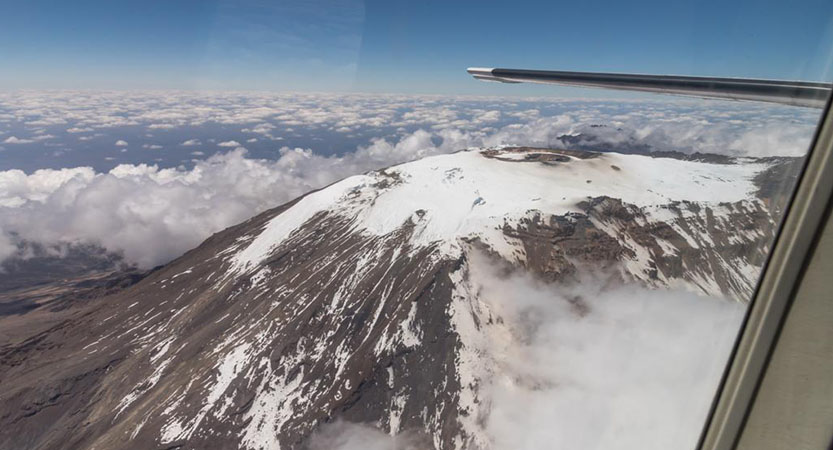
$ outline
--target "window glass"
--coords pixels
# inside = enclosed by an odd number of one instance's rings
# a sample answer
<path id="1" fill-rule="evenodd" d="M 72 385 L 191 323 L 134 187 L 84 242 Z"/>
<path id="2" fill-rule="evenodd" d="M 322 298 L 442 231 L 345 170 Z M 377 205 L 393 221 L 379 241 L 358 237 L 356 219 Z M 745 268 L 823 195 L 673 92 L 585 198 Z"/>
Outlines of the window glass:
<path id="1" fill-rule="evenodd" d="M 828 2 L 597 2 L 216 2 L 20 2 L 6 6 L 0 40 L 0 302 L 0 448 L 633 449 L 695 448 L 809 149 L 823 108 L 709 98 L 663 94 L 530 83 L 484 83 L 465 72 L 470 66 L 831 82 L 833 5 Z"/>

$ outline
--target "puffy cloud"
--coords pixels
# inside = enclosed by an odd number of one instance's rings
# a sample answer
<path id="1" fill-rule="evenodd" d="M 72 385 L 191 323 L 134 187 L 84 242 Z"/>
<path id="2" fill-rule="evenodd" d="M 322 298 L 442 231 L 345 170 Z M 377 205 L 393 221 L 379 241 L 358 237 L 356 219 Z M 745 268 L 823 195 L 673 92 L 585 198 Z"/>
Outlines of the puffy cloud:
<path id="1" fill-rule="evenodd" d="M 248 158 L 246 150 L 241 148 L 196 162 L 192 169 L 176 168 L 161 169 L 154 165 L 120 165 L 106 173 L 95 173 L 89 168 L 40 170 L 28 175 L 18 170 L 0 172 L 0 227 L 20 234 L 23 239 L 41 242 L 91 242 L 124 254 L 127 260 L 147 267 L 166 262 L 192 248 L 212 233 L 242 221 L 257 213 L 348 176 L 427 156 L 456 151 L 469 145 L 468 136 L 450 131 L 435 133 L 418 130 L 396 142 L 380 139 L 343 156 L 321 156 L 308 149 L 282 147 L 277 161 Z"/>
<path id="2" fill-rule="evenodd" d="M 261 123 L 256 126 L 252 128 L 245 128 L 240 131 L 242 132 L 247 132 L 268 135 L 275 127 L 274 125 L 267 123 Z"/>
<path id="3" fill-rule="evenodd" d="M 128 146 L 128 143 L 124 140 L 117 140 L 115 143 L 116 146 L 124 147 Z"/>
<path id="4" fill-rule="evenodd" d="M 110 250 L 123 252 L 128 260 L 147 267 L 169 260 L 197 244 L 210 234 L 274 205 L 273 200 L 300 194 L 307 186 L 291 189 L 292 180 L 281 179 L 280 167 L 267 162 L 245 159 L 243 152 L 234 152 L 224 155 L 219 155 L 199 164 L 192 170 L 162 169 L 147 165 L 121 165 L 106 173 L 93 175 L 82 169 L 67 169 L 33 174 L 22 179 L 7 180 L 16 190 L 2 192 L 18 192 L 12 198 L 3 197 L 3 203 L 15 205 L 0 214 L 0 228 L 18 232 L 22 238 L 42 242 L 70 242 L 81 241 L 97 243 Z M 78 170 L 85 173 L 80 176 L 72 176 Z"/>
<path id="5" fill-rule="evenodd" d="M 207 96 L 190 93 L 173 93 L 163 96 L 145 93 L 48 93 L 0 93 L 0 110 L 10 110 L 10 116 L 48 120 L 66 118 L 74 128 L 106 133 L 105 128 L 130 125 L 162 130 L 221 124 L 238 124 L 243 133 L 257 133 L 263 142 L 280 140 L 271 134 L 277 129 L 289 136 L 307 136 L 322 140 L 321 130 L 367 139 L 354 150 L 335 156 L 323 156 L 312 148 L 280 148 L 278 161 L 251 159 L 242 150 L 196 162 L 194 168 L 159 169 L 127 177 L 120 175 L 126 168 L 103 173 L 89 173 L 56 186 L 43 183 L 37 173 L 29 175 L 8 171 L 2 174 L 9 180 L 0 192 L 0 225 L 7 231 L 25 232 L 30 240 L 106 240 L 108 249 L 124 251 L 127 256 L 148 265 L 163 262 L 196 244 L 212 232 L 343 177 L 426 156 L 477 146 L 518 145 L 585 148 L 617 151 L 650 150 L 698 151 L 742 155 L 797 155 L 805 153 L 819 113 L 800 108 L 785 108 L 733 102 L 646 102 L 556 101 L 549 99 L 512 99 L 384 95 L 256 94 L 220 93 Z M 107 209 L 118 213 L 97 225 L 82 227 L 93 215 L 94 205 L 83 199 L 100 198 Z M 202 138 L 221 147 L 238 148 L 241 144 L 222 135 Z M 131 204 L 145 195 L 158 210 L 158 216 Z M 11 135 L 3 142 L 13 144 L 53 137 L 39 135 L 24 140 Z M 181 146 L 198 146 L 203 144 L 197 138 L 184 140 Z M 159 183 L 159 173 L 171 176 L 177 183 Z M 232 210 L 207 219 L 203 211 Z M 50 220 L 45 212 L 51 207 L 62 220 Z M 126 236 L 131 231 L 140 237 L 115 239 L 105 236 Z M 225 175 L 240 182 L 240 186 L 226 183 Z M 144 143 L 141 148 L 156 149 L 158 144 Z M 115 189 L 120 195 L 110 196 L 104 189 Z M 152 226 L 151 220 L 162 220 L 164 225 Z M 92 136 L 81 136 L 78 140 L 87 141 Z"/>
<path id="6" fill-rule="evenodd" d="M 30 201 L 39 202 L 44 202 L 58 190 L 67 185 L 76 183 L 85 184 L 92 180 L 95 176 L 93 169 L 88 167 L 56 170 L 48 169 L 39 170 L 28 175 L 20 170 L 0 171 L 0 207 L 11 207 L 20 206 Z M 15 214 L 14 209 L 8 214 Z"/>
<path id="7" fill-rule="evenodd" d="M 499 120 L 501 116 L 501 112 L 497 110 L 493 110 L 480 113 L 475 117 L 473 119 L 474 121 L 479 123 L 494 122 Z"/>
<path id="8" fill-rule="evenodd" d="M 694 151 L 742 154 L 796 154 L 804 152 L 818 118 L 818 111 L 750 103 L 676 99 L 668 102 L 658 95 L 655 101 L 585 101 L 544 98 L 513 98 L 400 95 L 264 93 L 215 93 L 171 92 L 164 95 L 142 92 L 28 92 L 0 93 L 0 111 L 7 111 L 10 119 L 26 117 L 27 123 L 54 124 L 72 121 L 71 130 L 101 130 L 114 127 L 134 125 L 163 130 L 219 124 L 238 125 L 243 133 L 256 133 L 273 140 L 281 139 L 273 134 L 277 128 L 287 133 L 316 133 L 323 128 L 343 133 L 358 133 L 381 138 L 384 127 L 435 130 L 454 130 L 476 135 L 489 129 L 502 130 L 505 138 L 516 138 L 529 127 L 542 136 L 571 131 L 583 134 L 578 139 L 581 144 L 624 145 L 635 142 L 660 150 Z M 554 125 L 547 119 L 565 114 L 585 129 L 547 130 L 541 128 Z M 609 130 L 589 129 L 590 124 L 608 125 Z M 218 140 L 234 148 L 226 135 Z M 519 126 L 514 134 L 506 126 Z"/>
<path id="9" fill-rule="evenodd" d="M 1 228 L 0 231 L 0 263 L 10 257 L 15 256 L 18 250 L 10 235 L 6 233 L 5 234 Z M 3 268 L 0 268 L 0 272 L 2 272 Z"/>
<path id="10" fill-rule="evenodd" d="M 781 156 L 785 155 L 798 156 L 806 154 L 809 148 L 813 134 L 813 126 L 809 124 L 800 125 L 796 124 L 783 124 L 772 123 L 768 124 L 760 124 L 751 129 L 744 130 L 733 137 L 725 147 L 730 153 L 743 155 L 758 156 Z"/>
<path id="11" fill-rule="evenodd" d="M 480 254 L 469 254 L 470 282 L 492 315 L 501 318 L 481 326 L 485 339 L 479 353 L 487 370 L 479 394 L 486 440 L 496 449 L 538 449 L 543 448 L 588 449 L 628 448 L 663 449 L 680 447 L 680 443 L 696 444 L 744 314 L 744 304 L 677 290 L 651 290 L 634 285 L 611 284 L 608 277 L 597 279 L 587 272 L 585 281 L 571 286 L 546 284 L 523 272 L 507 273 Z M 361 450 L 366 449 L 404 450 L 428 447 L 412 429 L 391 437 L 372 425 L 337 421 L 317 429 L 308 443 L 311 449 Z"/>
<path id="12" fill-rule="evenodd" d="M 67 133 L 75 133 L 90 132 L 94 131 L 94 129 L 87 127 L 71 127 L 66 130 Z"/>
<path id="13" fill-rule="evenodd" d="M 35 120 L 27 121 L 24 123 L 28 126 L 44 126 L 59 125 L 66 124 L 66 120 L 62 118 L 52 116 L 54 117 L 48 117 Z"/>
<path id="14" fill-rule="evenodd" d="M 341 157 L 324 157 L 305 149 L 281 148 L 278 161 L 247 158 L 245 148 L 199 160 L 191 170 L 176 168 L 161 169 L 154 165 L 120 165 L 106 173 L 95 173 L 89 168 L 40 170 L 28 175 L 18 170 L 0 172 L 0 227 L 20 234 L 23 239 L 41 242 L 93 242 L 113 251 L 122 252 L 128 260 L 147 267 L 168 261 L 198 244 L 212 233 L 244 220 L 259 212 L 350 175 L 433 154 L 458 149 L 453 144 L 433 146 L 430 133 L 420 131 L 394 144 L 382 139 Z"/>
<path id="15" fill-rule="evenodd" d="M 8 144 L 25 144 L 34 142 L 34 140 L 32 139 L 24 139 L 18 138 L 15 136 L 10 136 L 3 141 L 3 143 Z"/>
<path id="16" fill-rule="evenodd" d="M 488 434 L 497 449 L 575 448 L 586 449 L 626 448 L 667 449 L 696 443 L 743 317 L 744 305 L 676 290 L 649 290 L 635 286 L 610 287 L 610 283 L 592 279 L 573 286 L 546 285 L 524 274 L 507 275 L 475 258 L 472 262 L 472 279 L 482 299 L 503 321 L 485 328 L 502 328 L 502 332 L 492 333 L 487 354 L 494 355 L 497 369 L 485 386 L 483 402 L 491 406 L 485 425 Z"/>
<path id="17" fill-rule="evenodd" d="M 431 442 L 423 437 L 419 437 L 408 433 L 401 433 L 395 436 L 390 436 L 369 425 L 337 421 L 333 423 L 324 425 L 311 436 L 308 445 L 309 450 L 412 450 L 428 448 L 432 447 Z"/>

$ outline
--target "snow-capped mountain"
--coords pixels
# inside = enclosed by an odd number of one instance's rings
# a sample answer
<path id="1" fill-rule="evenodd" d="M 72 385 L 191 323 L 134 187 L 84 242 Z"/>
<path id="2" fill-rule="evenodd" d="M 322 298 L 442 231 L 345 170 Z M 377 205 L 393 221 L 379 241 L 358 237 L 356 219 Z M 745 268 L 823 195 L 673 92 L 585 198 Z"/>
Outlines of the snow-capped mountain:
<path id="1" fill-rule="evenodd" d="M 488 423 L 495 401 L 486 387 L 505 372 L 506 352 L 512 353 L 514 332 L 504 310 L 485 300 L 482 265 L 496 268 L 493 275 L 521 273 L 545 285 L 578 286 L 590 276 L 607 286 L 636 285 L 654 289 L 669 289 L 742 302 L 751 294 L 779 216 L 783 190 L 772 188 L 798 161 L 787 159 L 664 157 L 503 147 L 437 156 L 342 180 L 219 233 L 125 291 L 83 304 L 73 315 L 22 342 L 13 342 L 0 350 L 0 448 L 301 448 L 322 424 L 337 421 L 367 424 L 389 435 L 409 433 L 421 448 L 489 448 L 498 446 Z M 567 313 L 592 315 L 593 303 L 577 295 L 570 297 Z"/>

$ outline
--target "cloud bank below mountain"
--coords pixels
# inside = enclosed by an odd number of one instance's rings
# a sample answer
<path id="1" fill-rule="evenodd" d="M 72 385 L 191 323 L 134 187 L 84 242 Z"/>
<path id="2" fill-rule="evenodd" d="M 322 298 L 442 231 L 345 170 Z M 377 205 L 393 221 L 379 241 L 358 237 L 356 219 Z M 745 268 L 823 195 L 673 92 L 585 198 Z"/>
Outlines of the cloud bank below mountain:
<path id="1" fill-rule="evenodd" d="M 621 152 L 666 151 L 715 153 L 744 156 L 803 155 L 809 144 L 816 117 L 804 110 L 726 102 L 641 102 L 555 101 L 548 99 L 453 98 L 430 96 L 274 94 L 237 94 L 79 93 L 43 94 L 38 92 L 5 94 L 0 99 L 0 128 L 6 127 L 15 138 L 14 151 L 37 152 L 53 144 L 71 149 L 83 138 L 106 140 L 112 169 L 98 171 L 86 166 L 24 172 L 16 169 L 0 171 L 0 260 L 20 255 L 14 243 L 22 239 L 41 243 L 92 242 L 124 255 L 128 261 L 147 267 L 169 261 L 217 231 L 347 176 L 428 156 L 474 147 L 509 145 L 596 149 Z M 217 128 L 217 136 L 178 136 L 170 149 L 157 143 L 159 132 L 187 131 L 196 126 Z M 283 135 L 305 133 L 317 142 L 307 147 L 285 146 Z M 157 157 L 173 151 L 187 152 L 187 163 L 165 166 Z M 344 152 L 326 151 L 349 136 L 364 143 Z M 272 157 L 260 157 L 240 145 L 271 145 Z M 138 127 L 140 136 L 127 139 L 112 134 L 126 127 Z M 133 152 L 140 152 L 139 163 L 118 163 Z M 140 138 L 147 140 L 114 150 L 113 143 L 135 142 Z M 227 136 L 229 126 L 240 130 Z"/>

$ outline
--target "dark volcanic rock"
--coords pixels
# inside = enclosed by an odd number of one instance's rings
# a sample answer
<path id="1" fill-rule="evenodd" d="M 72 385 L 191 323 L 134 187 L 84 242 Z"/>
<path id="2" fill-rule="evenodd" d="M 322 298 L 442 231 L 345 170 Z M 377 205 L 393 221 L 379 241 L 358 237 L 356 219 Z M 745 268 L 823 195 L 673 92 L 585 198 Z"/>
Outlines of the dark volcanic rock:
<path id="1" fill-rule="evenodd" d="M 683 285 L 706 294 L 745 299 L 753 287 L 776 222 L 764 199 L 718 190 L 737 181 L 680 173 L 734 201 L 688 201 L 646 191 L 662 187 L 650 178 L 679 163 L 665 158 L 663 167 L 644 169 L 628 157 L 535 149 L 512 149 L 481 154 L 471 152 L 432 158 L 343 181 L 222 231 L 176 260 L 134 282 L 130 275 L 76 284 L 76 297 L 52 300 L 51 307 L 0 318 L 19 321 L 0 349 L 0 448 L 302 448 L 319 425 L 339 420 L 367 423 L 392 434 L 408 431 L 436 448 L 476 448 L 490 445 L 483 429 L 489 409 L 479 389 L 488 381 L 490 357 L 480 345 L 487 324 L 501 323 L 501 317 L 480 300 L 468 277 L 473 251 L 480 249 L 512 270 L 525 270 L 550 283 L 576 283 L 586 269 L 608 272 L 613 280 L 629 280 L 654 288 Z M 26 317 L 51 317 L 26 334 Z M 583 298 L 569 300 L 578 315 L 588 313 Z M 628 192 L 625 183 L 645 183 L 645 191 Z"/>
<path id="2" fill-rule="evenodd" d="M 29 289 L 37 285 L 43 285 L 57 282 L 67 279 L 76 279 L 95 273 L 130 270 L 129 266 L 125 264 L 121 256 L 107 251 L 99 246 L 88 244 L 57 244 L 49 246 L 20 239 L 16 239 L 18 250 L 16 254 L 4 260 L 0 265 L 0 294 L 22 288 Z"/>

